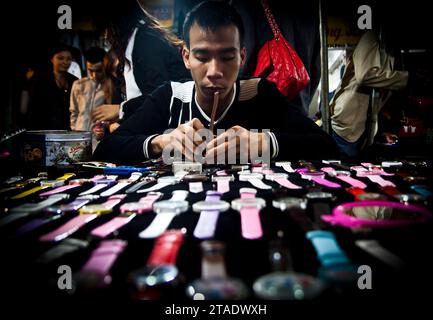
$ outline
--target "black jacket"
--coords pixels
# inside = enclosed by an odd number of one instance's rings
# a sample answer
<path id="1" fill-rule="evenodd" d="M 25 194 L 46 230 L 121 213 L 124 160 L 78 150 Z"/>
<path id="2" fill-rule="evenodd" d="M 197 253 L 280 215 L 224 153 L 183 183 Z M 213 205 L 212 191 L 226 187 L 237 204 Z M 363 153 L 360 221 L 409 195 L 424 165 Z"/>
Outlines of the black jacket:
<path id="1" fill-rule="evenodd" d="M 314 159 L 335 157 L 337 153 L 335 145 L 331 137 L 322 130 L 311 120 L 299 112 L 285 100 L 274 84 L 264 79 L 251 79 L 247 80 L 237 81 L 235 97 L 227 111 L 220 119 L 215 126 L 216 129 L 227 129 L 238 124 L 247 129 L 270 129 L 272 145 L 271 155 L 275 159 Z M 94 160 L 126 163 L 139 162 L 148 158 L 147 145 L 154 135 L 163 133 L 167 128 L 174 128 L 194 118 L 198 118 L 205 126 L 209 126 L 209 119 L 201 108 L 196 104 L 195 97 L 194 82 L 190 81 L 185 83 L 171 82 L 160 87 L 147 97 L 142 106 L 117 129 L 114 134 L 105 137 L 99 144 L 94 154 Z"/>

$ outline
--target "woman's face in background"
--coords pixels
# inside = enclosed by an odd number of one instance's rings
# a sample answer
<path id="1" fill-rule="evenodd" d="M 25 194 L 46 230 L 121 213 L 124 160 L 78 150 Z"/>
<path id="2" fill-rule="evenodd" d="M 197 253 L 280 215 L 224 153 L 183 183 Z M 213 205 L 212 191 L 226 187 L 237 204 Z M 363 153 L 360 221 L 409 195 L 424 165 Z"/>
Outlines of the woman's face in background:
<path id="1" fill-rule="evenodd" d="M 71 64 L 72 60 L 72 56 L 70 52 L 68 51 L 62 51 L 53 55 L 51 61 L 53 65 L 53 68 L 55 72 L 67 72 Z"/>

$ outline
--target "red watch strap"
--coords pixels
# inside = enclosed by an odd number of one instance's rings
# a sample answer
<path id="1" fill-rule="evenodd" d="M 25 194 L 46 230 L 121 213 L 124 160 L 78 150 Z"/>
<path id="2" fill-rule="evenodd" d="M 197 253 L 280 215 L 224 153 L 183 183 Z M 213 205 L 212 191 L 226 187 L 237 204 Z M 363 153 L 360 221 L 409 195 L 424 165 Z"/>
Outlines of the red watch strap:
<path id="1" fill-rule="evenodd" d="M 401 194 L 396 187 L 390 186 L 385 186 L 380 188 L 382 192 L 389 196 L 395 196 Z"/>
<path id="2" fill-rule="evenodd" d="M 164 264 L 175 265 L 177 257 L 178 252 L 183 242 L 184 238 L 184 233 L 180 230 L 170 230 L 165 232 L 157 238 L 156 242 L 150 255 L 147 264 L 150 265 L 162 265 Z"/>

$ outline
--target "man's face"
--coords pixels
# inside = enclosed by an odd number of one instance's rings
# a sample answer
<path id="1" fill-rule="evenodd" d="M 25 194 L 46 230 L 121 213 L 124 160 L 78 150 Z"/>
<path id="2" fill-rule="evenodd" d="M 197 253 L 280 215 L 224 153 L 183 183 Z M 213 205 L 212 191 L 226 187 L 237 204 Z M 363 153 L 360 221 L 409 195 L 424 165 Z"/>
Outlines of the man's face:
<path id="1" fill-rule="evenodd" d="M 201 28 L 195 23 L 190 30 L 190 48 L 184 48 L 182 53 L 185 65 L 191 72 L 193 80 L 195 81 L 198 101 L 202 103 L 212 104 L 215 92 L 219 90 L 219 97 L 224 101 L 229 95 L 237 78 L 240 68 L 245 63 L 245 48 L 240 49 L 240 39 L 238 30 L 235 25 L 231 25 L 219 28 L 215 33 Z"/>
<path id="2" fill-rule="evenodd" d="M 101 83 L 105 78 L 104 70 L 103 67 L 103 63 L 101 62 L 94 63 L 86 62 L 86 65 L 90 79 L 98 83 Z"/>

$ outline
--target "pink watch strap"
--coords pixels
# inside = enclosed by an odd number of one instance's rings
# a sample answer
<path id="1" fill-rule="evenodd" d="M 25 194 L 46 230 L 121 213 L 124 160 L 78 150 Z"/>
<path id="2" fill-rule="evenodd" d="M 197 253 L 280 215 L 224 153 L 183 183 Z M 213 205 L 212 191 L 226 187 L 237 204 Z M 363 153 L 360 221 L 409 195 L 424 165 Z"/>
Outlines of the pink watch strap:
<path id="1" fill-rule="evenodd" d="M 40 194 L 40 196 L 48 196 L 54 194 L 63 192 L 80 186 L 82 185 L 76 184 L 74 185 L 65 185 L 54 189 Z"/>
<path id="2" fill-rule="evenodd" d="M 380 185 L 382 187 L 396 187 L 396 185 L 390 181 L 384 179 L 379 175 L 367 175 L 365 176 L 371 180 L 371 181 L 376 183 Z"/>
<path id="3" fill-rule="evenodd" d="M 103 203 L 104 206 L 110 208 L 112 208 L 121 202 L 126 196 L 125 194 L 117 194 L 119 195 L 114 195 L 109 197 L 107 201 Z"/>
<path id="4" fill-rule="evenodd" d="M 295 184 L 294 184 L 287 179 L 285 178 L 277 178 L 273 180 L 275 181 L 282 186 L 287 188 L 290 189 L 301 189 L 303 188 L 299 186 Z"/>
<path id="5" fill-rule="evenodd" d="M 44 235 L 39 238 L 40 241 L 59 241 L 65 238 L 73 233 L 86 224 L 94 219 L 99 215 L 96 214 L 80 214 L 69 221 L 60 227 Z"/>
<path id="6" fill-rule="evenodd" d="M 230 184 L 229 186 L 230 181 L 228 180 L 218 180 L 217 183 L 217 191 L 221 193 L 226 193 L 230 191 Z"/>
<path id="7" fill-rule="evenodd" d="M 255 207 L 245 207 L 240 210 L 241 220 L 241 224 L 242 236 L 247 239 L 257 239 L 262 237 L 263 233 L 261 224 L 260 220 L 259 209 Z"/>
<path id="8" fill-rule="evenodd" d="M 357 179 L 353 178 L 349 176 L 341 175 L 337 175 L 337 178 L 349 184 L 354 187 L 358 188 L 363 189 L 367 188 L 367 185 L 363 182 Z"/>
<path id="9" fill-rule="evenodd" d="M 91 231 L 91 234 L 98 237 L 104 238 L 106 237 L 113 232 L 119 229 L 131 221 L 135 216 L 135 214 L 131 214 L 127 216 L 122 216 L 116 217 L 104 224 L 96 228 Z"/>
<path id="10" fill-rule="evenodd" d="M 314 176 L 310 179 L 321 185 L 331 188 L 341 188 L 341 185 L 337 183 L 332 182 L 321 177 L 317 176 Z"/>

